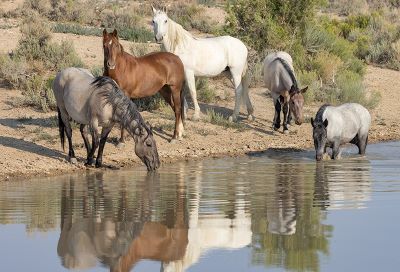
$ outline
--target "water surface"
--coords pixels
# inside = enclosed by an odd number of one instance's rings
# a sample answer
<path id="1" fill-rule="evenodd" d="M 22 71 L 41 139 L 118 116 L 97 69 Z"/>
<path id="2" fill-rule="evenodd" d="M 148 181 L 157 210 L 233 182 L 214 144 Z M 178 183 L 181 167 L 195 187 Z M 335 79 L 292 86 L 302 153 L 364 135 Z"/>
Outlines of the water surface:
<path id="1" fill-rule="evenodd" d="M 306 271 L 397 271 L 400 266 L 399 236 L 400 218 L 400 142 L 368 145 L 367 157 L 361 158 L 355 155 L 355 149 L 345 150 L 343 160 L 315 163 L 314 152 L 293 152 L 275 149 L 262 154 L 238 158 L 213 159 L 193 162 L 164 165 L 157 173 L 149 174 L 143 168 L 127 171 L 89 172 L 83 174 L 16 182 L 0 182 L 0 271 L 65 271 L 78 269 L 88 271 Z"/>

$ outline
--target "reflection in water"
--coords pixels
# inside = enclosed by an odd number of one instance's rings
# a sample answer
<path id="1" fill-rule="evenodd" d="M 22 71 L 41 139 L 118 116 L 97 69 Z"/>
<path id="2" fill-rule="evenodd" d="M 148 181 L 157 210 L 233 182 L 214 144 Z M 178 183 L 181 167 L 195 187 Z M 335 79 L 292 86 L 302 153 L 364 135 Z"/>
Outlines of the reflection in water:
<path id="1" fill-rule="evenodd" d="M 90 173 L 83 177 L 71 176 L 58 181 L 53 180 L 36 182 L 24 186 L 8 183 L 0 184 L 0 224 L 22 222 L 31 230 L 48 231 L 60 224 L 60 233 L 57 249 L 63 267 L 70 269 L 85 269 L 104 265 L 111 271 L 129 271 L 143 259 L 159 261 L 161 271 L 188 271 L 198 263 L 208 260 L 200 258 L 212 249 L 240 250 L 246 247 L 251 253 L 251 265 L 263 265 L 267 267 L 280 267 L 286 270 L 320 270 L 320 257 L 329 254 L 329 245 L 333 232 L 333 226 L 324 223 L 329 209 L 364 208 L 371 195 L 370 173 L 371 165 L 367 159 L 350 159 L 334 162 L 316 163 L 308 158 L 308 153 L 292 153 L 275 156 L 213 160 L 167 165 L 157 173 L 135 172 L 131 171 Z"/>

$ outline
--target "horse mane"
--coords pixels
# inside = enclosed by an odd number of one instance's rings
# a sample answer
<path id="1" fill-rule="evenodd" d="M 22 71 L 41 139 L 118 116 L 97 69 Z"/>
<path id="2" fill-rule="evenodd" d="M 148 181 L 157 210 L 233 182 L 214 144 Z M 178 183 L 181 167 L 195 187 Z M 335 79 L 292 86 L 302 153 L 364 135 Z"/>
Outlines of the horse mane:
<path id="1" fill-rule="evenodd" d="M 324 120 L 323 119 L 323 115 L 325 111 L 328 106 L 332 106 L 329 104 L 324 104 L 324 105 L 320 107 L 317 113 L 315 118 L 315 122 L 321 122 L 321 124 Z"/>
<path id="2" fill-rule="evenodd" d="M 195 39 L 192 35 L 179 24 L 177 23 L 173 20 L 169 18 L 168 29 L 167 31 L 168 35 L 168 41 L 166 41 L 167 45 L 168 48 L 165 49 L 170 52 L 174 52 L 178 45 L 181 45 L 186 46 L 189 44 L 190 40 Z"/>
<path id="3" fill-rule="evenodd" d="M 146 126 L 144 121 L 138 110 L 136 104 L 128 98 L 118 86 L 116 82 L 112 79 L 108 77 L 104 76 L 100 76 L 95 78 L 95 79 L 91 84 L 94 88 L 98 89 L 102 89 L 109 84 L 112 87 L 104 90 L 99 94 L 105 99 L 106 103 L 110 104 L 113 108 L 114 116 L 117 109 L 121 112 L 120 120 L 123 127 L 126 128 L 130 125 L 132 120 L 136 120 L 139 127 L 144 127 L 149 135 L 153 135 L 152 134 L 151 130 Z"/>
<path id="4" fill-rule="evenodd" d="M 285 69 L 288 73 L 292 81 L 293 86 L 294 84 L 295 89 L 298 89 L 298 84 L 296 78 L 294 74 L 294 72 L 287 61 L 279 57 L 278 57 L 274 60 L 279 60 Z"/>

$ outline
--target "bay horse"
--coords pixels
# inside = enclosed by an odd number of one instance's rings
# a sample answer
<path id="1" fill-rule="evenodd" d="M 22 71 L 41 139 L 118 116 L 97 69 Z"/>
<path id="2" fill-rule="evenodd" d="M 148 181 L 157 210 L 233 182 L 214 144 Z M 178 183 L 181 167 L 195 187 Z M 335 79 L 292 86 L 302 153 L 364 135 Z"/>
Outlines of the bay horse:
<path id="1" fill-rule="evenodd" d="M 253 114 L 254 110 L 249 97 L 248 88 L 249 83 L 247 71 L 247 61 L 248 51 L 243 42 L 236 38 L 229 36 L 225 36 L 205 38 L 195 38 L 179 24 L 170 19 L 164 11 L 158 10 L 153 7 L 153 18 L 152 22 L 156 43 L 162 43 L 165 50 L 178 55 L 184 64 L 186 81 L 193 101 L 195 111 L 192 119 L 195 120 L 199 119 L 200 113 L 200 108 L 198 104 L 195 83 L 195 76 L 210 77 L 214 77 L 224 72 L 229 71 L 232 77 L 232 82 L 235 89 L 235 104 L 233 113 L 229 118 L 230 121 L 236 121 L 239 112 L 242 99 L 245 101 L 249 120 L 254 120 Z"/>
<path id="2" fill-rule="evenodd" d="M 269 90 L 273 99 L 275 109 L 275 113 L 273 121 L 273 126 L 274 130 L 278 130 L 280 127 L 280 116 L 281 108 L 283 111 L 283 131 L 286 135 L 288 132 L 288 127 L 291 122 L 292 115 L 294 115 L 296 125 L 301 125 L 303 121 L 303 110 L 304 100 L 303 93 L 307 92 L 308 86 L 302 89 L 299 88 L 297 80 L 294 71 L 292 57 L 286 52 L 281 51 L 273 53 L 267 55 L 264 61 L 263 72 L 264 70 L 264 81 L 265 85 Z"/>
<path id="3" fill-rule="evenodd" d="M 118 34 L 116 28 L 112 33 L 108 33 L 104 28 L 103 35 L 104 69 L 104 75 L 113 78 L 128 97 L 135 98 L 141 98 L 150 96 L 159 92 L 165 100 L 172 108 L 175 114 L 175 130 L 171 141 L 182 138 L 184 130 L 184 105 L 183 89 L 185 80 L 183 63 L 178 56 L 167 52 L 154 52 L 141 57 L 136 57 L 127 53 L 119 42 Z M 124 143 L 124 130 L 121 130 L 121 134 L 120 143 Z"/>
<path id="4" fill-rule="evenodd" d="M 368 133 L 371 123 L 371 117 L 367 109 L 356 103 L 346 103 L 336 107 L 325 104 L 319 109 L 316 115 L 315 120 L 311 117 L 311 122 L 313 129 L 313 137 L 316 154 L 316 160 L 318 161 L 322 160 L 327 147 L 332 147 L 332 152 L 331 159 L 336 159 L 340 154 L 340 146 L 349 143 L 357 145 L 360 154 L 364 156 L 368 140 Z"/>
<path id="5" fill-rule="evenodd" d="M 65 134 L 67 135 L 69 146 L 69 159 L 72 164 L 77 162 L 72 144 L 72 130 L 70 122 L 71 119 L 80 124 L 80 129 L 87 152 L 87 160 L 86 165 L 91 165 L 95 162 L 93 158 L 96 150 L 99 146 L 98 154 L 95 166 L 101 168 L 103 151 L 108 135 L 116 123 L 120 123 L 123 128 L 128 130 L 135 142 L 135 153 L 147 167 L 148 171 L 157 169 L 160 164 L 156 143 L 150 130 L 145 123 L 136 106 L 129 98 L 127 98 L 112 79 L 107 77 L 99 77 L 95 78 L 89 71 L 84 69 L 71 67 L 65 69 L 58 73 L 53 83 L 52 88 L 56 100 L 58 113 L 58 122 L 61 144 L 64 150 Z M 93 142 L 91 146 L 88 138 L 90 130 Z"/>

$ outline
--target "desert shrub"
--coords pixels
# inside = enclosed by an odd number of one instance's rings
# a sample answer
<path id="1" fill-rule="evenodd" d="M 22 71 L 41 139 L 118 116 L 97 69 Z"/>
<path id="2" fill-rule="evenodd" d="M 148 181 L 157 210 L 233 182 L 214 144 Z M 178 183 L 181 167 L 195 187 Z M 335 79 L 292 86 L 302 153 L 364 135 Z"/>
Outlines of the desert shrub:
<path id="1" fill-rule="evenodd" d="M 140 43 L 135 43 L 130 46 L 130 51 L 134 56 L 139 57 L 147 54 L 151 52 L 152 52 L 152 50 L 149 46 L 148 44 Z"/>
<path id="2" fill-rule="evenodd" d="M 31 9 L 36 11 L 40 14 L 47 14 L 49 13 L 51 8 L 49 0 L 25 0 L 22 6 L 23 9 Z"/>
<path id="3" fill-rule="evenodd" d="M 158 93 L 154 95 L 149 97 L 148 97 L 136 99 L 132 99 L 132 100 L 137 106 L 139 111 L 150 111 L 157 110 L 165 106 L 166 104 L 164 98 Z"/>
<path id="4" fill-rule="evenodd" d="M 216 31 L 214 25 L 213 27 L 212 18 L 207 17 L 204 13 L 204 8 L 198 5 L 181 3 L 175 3 L 168 11 L 168 16 L 169 16 L 178 23 L 182 25 L 186 30 L 196 29 L 200 31 L 208 33 L 212 33 Z"/>
<path id="5" fill-rule="evenodd" d="M 98 77 L 96 76 L 101 76 L 103 75 L 104 67 L 102 66 L 94 66 L 96 67 L 92 67 L 90 70 L 90 72 L 94 75 L 92 76 Z"/>
<path id="6" fill-rule="evenodd" d="M 335 82 L 335 78 L 337 73 L 343 64 L 343 61 L 337 56 L 326 51 L 321 51 L 319 52 L 318 52 L 313 60 L 315 70 L 316 70 L 318 75 L 324 83 L 329 83 L 327 84 L 333 83 Z"/>
<path id="7" fill-rule="evenodd" d="M 55 23 L 52 27 L 52 31 L 58 33 L 71 33 L 79 35 L 94 36 L 102 36 L 103 28 L 84 26 L 78 24 L 70 23 Z M 118 35 L 121 39 L 138 42 L 145 42 L 153 40 L 154 36 L 152 32 L 146 29 L 141 27 L 129 28 L 118 28 L 117 26 Z M 108 31 L 111 31 L 115 28 L 109 28 Z"/>
<path id="8" fill-rule="evenodd" d="M 321 101 L 321 97 L 318 97 L 322 84 L 322 83 L 319 79 L 316 71 L 301 71 L 301 72 L 297 74 L 298 79 L 300 83 L 300 86 L 308 86 L 308 90 L 304 94 L 305 101 L 308 103 L 308 102 L 317 101 Z"/>
<path id="9" fill-rule="evenodd" d="M 25 59 L 16 57 L 11 58 L 9 55 L 0 55 L 0 78 L 5 81 L 5 83 L 9 85 L 14 88 L 18 88 L 21 84 L 23 82 L 26 80 L 27 69 L 27 65 Z"/>
<path id="10" fill-rule="evenodd" d="M 92 0 L 88 1 L 66 0 L 50 0 L 51 4 L 51 8 L 47 15 L 48 18 L 53 21 L 75 22 L 77 23 L 90 24 L 94 23 L 96 16 L 95 8 L 99 6 L 98 2 Z"/>
<path id="11" fill-rule="evenodd" d="M 214 90 L 215 89 L 210 88 L 209 84 L 208 83 L 208 79 L 199 77 L 201 78 L 196 78 L 196 83 L 197 97 L 200 102 L 208 103 L 215 102 L 216 94 Z"/>
<path id="12" fill-rule="evenodd" d="M 71 66 L 80 67 L 84 65 L 73 48 L 72 43 L 68 41 L 64 41 L 59 44 L 50 41 L 51 35 L 50 28 L 47 20 L 41 17 L 35 12 L 31 12 L 29 16 L 24 19 L 20 29 L 22 34 L 15 52 L 12 57 L 3 55 L 0 59 L 1 64 L 7 65 L 8 71 L 4 69 L 0 68 L 0 72 L 3 78 L 14 87 L 20 88 L 24 96 L 15 106 L 31 106 L 46 111 L 55 109 L 55 99 L 51 87 L 52 79 L 49 75 L 54 75 L 58 70 Z"/>
<path id="13" fill-rule="evenodd" d="M 55 98 L 53 92 L 51 88 L 52 80 L 44 77 L 40 75 L 33 75 L 24 82 L 22 88 L 22 92 L 24 96 L 19 102 L 19 106 L 30 106 L 44 111 L 55 110 L 56 108 L 56 103 Z"/>

